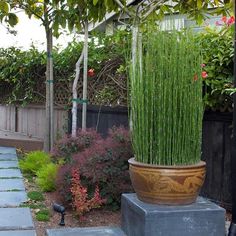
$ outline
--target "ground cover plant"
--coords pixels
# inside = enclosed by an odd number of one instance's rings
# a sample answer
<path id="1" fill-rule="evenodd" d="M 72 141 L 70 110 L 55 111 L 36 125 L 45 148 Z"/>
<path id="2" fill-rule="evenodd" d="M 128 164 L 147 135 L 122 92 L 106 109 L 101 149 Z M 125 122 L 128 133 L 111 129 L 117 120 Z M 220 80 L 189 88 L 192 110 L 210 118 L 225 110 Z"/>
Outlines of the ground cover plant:
<path id="1" fill-rule="evenodd" d="M 27 182 L 28 187 L 32 185 L 35 186 L 27 193 L 28 201 L 21 205 L 21 207 L 29 207 L 32 211 L 35 217 L 39 221 L 50 221 L 50 215 L 49 211 L 44 203 L 45 199 L 43 192 L 48 191 L 53 191 L 55 187 L 55 179 L 57 167 L 57 164 L 52 163 L 50 155 L 42 151 L 34 151 L 27 153 L 21 153 L 20 156 L 19 165 Z M 37 182 L 38 186 L 35 184 Z"/>
<path id="2" fill-rule="evenodd" d="M 42 192 L 38 190 L 35 189 L 35 190 L 30 191 L 27 193 L 28 201 L 20 205 L 22 207 L 29 207 L 35 215 L 36 219 L 39 221 L 49 221 L 50 219 L 50 213 L 46 206 L 43 202 L 45 201 L 45 198 Z"/>
<path id="3" fill-rule="evenodd" d="M 30 191 L 32 192 L 28 192 L 27 195 L 30 200 L 37 201 L 43 201 L 44 199 L 44 197 L 42 193 L 37 191 Z"/>
<path id="4" fill-rule="evenodd" d="M 32 182 L 35 178 L 35 180 L 41 189 L 41 190 L 46 191 L 51 191 L 55 190 L 55 181 L 58 167 L 59 163 L 53 163 L 50 155 L 42 151 L 35 151 L 28 153 L 20 159 L 19 164 L 20 167 L 23 172 Z"/>
<path id="5" fill-rule="evenodd" d="M 36 182 L 39 186 L 42 191 L 47 192 L 54 191 L 56 188 L 56 184 L 55 186 L 57 172 L 59 165 L 54 163 L 50 163 L 48 164 L 36 172 Z"/>
<path id="6" fill-rule="evenodd" d="M 28 153 L 27 153 L 23 159 L 20 159 L 19 164 L 20 167 L 23 172 L 29 174 L 36 175 L 36 172 L 42 168 L 43 167 L 50 162 L 50 157 L 47 153 L 40 151 L 36 151 Z"/>

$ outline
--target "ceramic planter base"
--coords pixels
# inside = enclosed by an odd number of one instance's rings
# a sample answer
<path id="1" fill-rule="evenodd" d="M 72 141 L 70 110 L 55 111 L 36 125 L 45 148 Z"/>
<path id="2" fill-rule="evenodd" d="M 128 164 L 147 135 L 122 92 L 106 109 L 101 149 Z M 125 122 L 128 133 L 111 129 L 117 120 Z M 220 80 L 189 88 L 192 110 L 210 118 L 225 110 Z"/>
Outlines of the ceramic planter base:
<path id="1" fill-rule="evenodd" d="M 186 205 L 195 202 L 201 188 L 203 184 L 205 177 L 205 169 L 206 163 L 202 161 L 195 165 L 183 166 L 165 166 L 151 165 L 137 162 L 132 157 L 129 161 L 129 168 L 132 184 L 137 195 L 140 200 L 149 203 L 165 205 Z"/>
<path id="2" fill-rule="evenodd" d="M 184 206 L 162 206 L 155 204 L 150 204 L 140 201 L 135 194 L 123 194 L 121 207 L 122 219 L 121 225 L 123 230 L 127 236 L 199 236 L 225 236 L 225 210 L 213 203 L 203 198 L 199 197 L 196 202 L 196 203 Z"/>

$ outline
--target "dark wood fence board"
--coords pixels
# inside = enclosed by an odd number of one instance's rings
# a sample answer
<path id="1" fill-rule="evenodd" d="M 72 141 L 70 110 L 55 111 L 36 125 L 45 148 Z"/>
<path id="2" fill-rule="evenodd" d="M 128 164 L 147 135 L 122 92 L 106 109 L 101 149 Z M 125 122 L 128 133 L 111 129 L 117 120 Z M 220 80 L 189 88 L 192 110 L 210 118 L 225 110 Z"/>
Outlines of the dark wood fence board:
<path id="1" fill-rule="evenodd" d="M 124 127 L 128 127 L 128 117 L 127 112 L 128 114 L 127 108 L 123 107 L 118 107 L 116 108 L 110 107 L 90 106 L 88 106 L 87 115 L 87 127 L 90 128 L 97 128 L 97 130 L 101 135 L 105 137 L 107 134 L 109 129 L 113 127 L 114 126 L 119 126 L 123 125 Z M 82 123 L 81 119 L 82 115 L 81 107 L 79 107 L 77 115 L 77 127 L 81 127 Z M 71 131 L 71 113 L 69 110 L 69 125 L 70 129 L 69 130 L 69 134 Z"/>
<path id="2" fill-rule="evenodd" d="M 221 185 L 222 173 L 221 165 L 223 156 L 222 149 L 223 151 L 223 126 L 221 122 L 214 122 L 205 121 L 203 127 L 203 153 L 202 151 L 203 159 L 206 161 L 207 165 L 207 173 L 205 183 L 202 190 L 202 194 L 208 198 L 217 199 L 219 198 L 219 189 Z"/>
<path id="3" fill-rule="evenodd" d="M 232 123 L 228 123 L 228 122 L 224 124 L 225 131 L 225 135 L 224 136 L 225 140 L 224 145 L 225 145 L 224 152 L 224 161 L 223 165 L 224 167 L 224 171 L 222 181 L 223 186 L 222 187 L 222 200 L 221 198 L 222 203 L 227 205 L 228 206 L 230 205 L 232 201 L 231 178 L 231 154 L 232 148 L 231 150 L 232 140 Z"/>

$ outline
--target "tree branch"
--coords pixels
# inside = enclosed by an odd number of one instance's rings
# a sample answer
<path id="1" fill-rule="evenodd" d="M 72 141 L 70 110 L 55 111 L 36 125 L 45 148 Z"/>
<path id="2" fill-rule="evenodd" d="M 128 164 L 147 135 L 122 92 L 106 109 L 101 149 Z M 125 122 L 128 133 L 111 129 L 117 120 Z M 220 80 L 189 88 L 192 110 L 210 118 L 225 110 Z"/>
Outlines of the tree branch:
<path id="1" fill-rule="evenodd" d="M 82 62 L 84 55 L 84 46 L 83 49 L 79 58 L 77 62 L 76 63 L 76 72 L 75 79 L 73 83 L 73 89 L 72 87 L 73 95 L 77 90 L 77 86 L 80 74 L 80 66 Z"/>
<path id="2" fill-rule="evenodd" d="M 134 17 L 136 19 L 138 16 L 131 11 L 128 10 L 126 6 L 123 5 L 120 1 L 121 0 L 114 0 L 117 4 L 125 13 L 131 17 Z"/>
<path id="3" fill-rule="evenodd" d="M 43 18 L 34 11 L 33 12 L 32 8 L 29 7 L 23 3 L 19 3 L 19 8 L 21 8 L 26 11 L 26 10 L 33 14 L 33 15 L 37 17 L 41 20 L 43 21 L 41 22 L 44 22 L 44 18 Z"/>
<path id="4" fill-rule="evenodd" d="M 146 12 L 147 13 L 142 16 L 140 16 L 141 20 L 145 20 L 152 12 L 156 10 L 157 7 L 161 5 L 161 4 L 165 2 L 165 0 L 160 0 L 162 1 L 158 1 L 156 4 L 152 5 L 154 2 L 153 0 L 153 2 L 149 4 L 150 8 L 150 9 Z"/>

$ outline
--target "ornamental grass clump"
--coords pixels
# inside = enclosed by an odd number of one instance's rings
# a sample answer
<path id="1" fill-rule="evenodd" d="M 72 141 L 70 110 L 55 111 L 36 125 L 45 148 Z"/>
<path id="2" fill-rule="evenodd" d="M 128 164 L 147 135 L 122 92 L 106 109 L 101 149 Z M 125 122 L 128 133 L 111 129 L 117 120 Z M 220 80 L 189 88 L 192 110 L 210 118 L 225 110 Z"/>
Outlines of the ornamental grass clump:
<path id="1" fill-rule="evenodd" d="M 202 94 L 201 67 L 201 57 L 199 45 L 195 43 L 194 36 L 188 31 L 181 32 L 173 31 L 169 32 L 165 31 L 159 31 L 155 28 L 149 26 L 141 42 L 140 36 L 138 40 L 137 53 L 133 59 L 134 64 L 130 69 L 131 103 L 132 133 L 132 138 L 136 161 L 150 164 L 165 165 L 181 165 L 194 164 L 199 162 L 201 154 L 202 120 L 203 113 Z"/>

